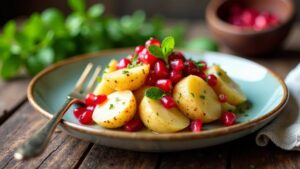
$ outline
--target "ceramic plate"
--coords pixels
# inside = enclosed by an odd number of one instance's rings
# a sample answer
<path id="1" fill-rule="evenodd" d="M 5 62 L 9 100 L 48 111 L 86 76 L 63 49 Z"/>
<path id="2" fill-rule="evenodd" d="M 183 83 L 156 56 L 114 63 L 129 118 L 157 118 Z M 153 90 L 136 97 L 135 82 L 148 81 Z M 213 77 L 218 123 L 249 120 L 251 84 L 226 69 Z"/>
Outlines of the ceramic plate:
<path id="1" fill-rule="evenodd" d="M 151 151 L 155 152 L 184 150 L 205 147 L 215 145 L 236 139 L 251 133 L 261 128 L 277 116 L 287 101 L 288 97 L 287 87 L 282 79 L 266 68 L 249 60 L 226 54 L 218 53 L 202 53 L 184 52 L 186 57 L 196 60 L 204 59 L 210 65 L 215 63 L 220 64 L 235 81 L 239 84 L 241 88 L 253 105 L 248 111 L 243 114 L 238 116 L 238 123 L 229 127 L 224 127 L 217 122 L 212 124 L 204 125 L 204 130 L 198 133 L 195 133 L 187 131 L 175 133 L 159 134 L 145 130 L 137 132 L 128 132 L 120 130 L 116 130 L 106 129 L 96 125 L 81 125 L 74 116 L 71 110 L 66 113 L 59 126 L 70 135 L 99 144 L 107 146 L 138 151 Z M 87 63 L 91 62 L 104 68 L 112 58 L 118 59 L 128 55 L 132 49 L 120 49 L 122 50 L 105 51 L 97 53 L 84 55 L 72 58 L 72 59 L 55 64 L 47 68 L 32 79 L 28 89 L 28 97 L 31 104 L 40 112 L 48 118 L 52 117 L 52 113 L 58 111 L 63 104 L 68 93 L 73 89 L 74 85 Z"/>

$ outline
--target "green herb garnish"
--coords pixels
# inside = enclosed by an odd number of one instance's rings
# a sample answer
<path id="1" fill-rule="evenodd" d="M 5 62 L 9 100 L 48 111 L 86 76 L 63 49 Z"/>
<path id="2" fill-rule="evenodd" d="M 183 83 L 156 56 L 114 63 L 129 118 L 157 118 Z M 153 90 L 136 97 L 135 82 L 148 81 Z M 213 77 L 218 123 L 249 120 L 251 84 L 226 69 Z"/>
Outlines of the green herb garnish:
<path id="1" fill-rule="evenodd" d="M 155 45 L 150 45 L 148 48 L 149 52 L 153 55 L 166 61 L 167 63 L 168 57 L 173 51 L 175 46 L 175 41 L 173 37 L 171 36 L 167 37 L 162 41 L 162 42 L 160 47 Z"/>
<path id="2" fill-rule="evenodd" d="M 145 96 L 152 99 L 157 100 L 161 99 L 165 94 L 165 92 L 160 89 L 156 87 L 151 87 L 147 89 L 145 93 Z"/>
<path id="3" fill-rule="evenodd" d="M 110 104 L 109 110 L 113 109 L 114 107 L 114 105 L 112 104 Z"/>

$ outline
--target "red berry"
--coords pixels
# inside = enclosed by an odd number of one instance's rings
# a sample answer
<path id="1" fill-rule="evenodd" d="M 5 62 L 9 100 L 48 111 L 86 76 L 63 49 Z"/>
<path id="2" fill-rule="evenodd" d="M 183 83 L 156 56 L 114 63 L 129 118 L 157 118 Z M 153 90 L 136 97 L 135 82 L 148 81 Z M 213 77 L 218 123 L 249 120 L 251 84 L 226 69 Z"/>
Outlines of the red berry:
<path id="1" fill-rule="evenodd" d="M 218 97 L 219 101 L 222 103 L 228 102 L 227 101 L 227 96 L 223 94 L 219 94 Z"/>
<path id="2" fill-rule="evenodd" d="M 149 85 L 153 86 L 157 83 L 156 82 L 158 79 L 154 71 L 150 71 L 149 75 L 147 77 L 146 83 Z"/>
<path id="3" fill-rule="evenodd" d="M 79 118 L 82 113 L 86 111 L 86 108 L 84 107 L 78 107 L 74 109 L 73 112 L 74 116 L 77 118 Z"/>
<path id="4" fill-rule="evenodd" d="M 147 48 L 145 48 L 142 50 L 143 51 L 139 53 L 138 58 L 139 62 L 146 64 L 148 64 L 152 65 L 156 62 L 157 58 L 148 51 Z"/>
<path id="5" fill-rule="evenodd" d="M 96 97 L 95 95 L 94 105 L 98 105 L 101 104 L 107 100 L 107 96 L 105 95 L 97 95 Z"/>
<path id="6" fill-rule="evenodd" d="M 151 40 L 150 38 L 147 42 L 146 40 L 145 46 L 148 47 L 151 45 L 153 45 L 160 46 L 160 42 L 156 39 L 151 38 Z"/>
<path id="7" fill-rule="evenodd" d="M 135 52 L 137 55 L 141 52 L 142 52 L 145 47 L 146 46 L 141 45 L 140 46 L 136 46 L 135 51 Z"/>
<path id="8" fill-rule="evenodd" d="M 214 87 L 217 83 L 217 77 L 215 75 L 211 74 L 207 76 L 207 82 L 210 86 Z"/>
<path id="9" fill-rule="evenodd" d="M 168 62 L 171 63 L 171 61 L 177 59 L 182 59 L 180 60 L 185 61 L 186 60 L 184 56 L 181 52 L 175 52 L 171 53 L 168 57 Z"/>
<path id="10" fill-rule="evenodd" d="M 91 111 L 87 111 L 83 112 L 79 117 L 79 120 L 81 124 L 87 124 L 85 125 L 90 124 L 92 123 L 92 116 L 93 112 Z"/>
<path id="11" fill-rule="evenodd" d="M 116 69 L 122 69 L 127 67 L 131 62 L 130 60 L 126 58 L 122 58 L 118 63 L 116 67 L 118 68 Z"/>
<path id="12" fill-rule="evenodd" d="M 196 132 L 200 132 L 202 128 L 202 121 L 199 119 L 195 120 L 194 119 L 191 123 L 190 128 L 191 126 L 191 131 Z"/>
<path id="13" fill-rule="evenodd" d="M 156 81 L 156 86 L 163 90 L 167 92 L 171 92 L 173 87 L 172 88 L 172 84 L 171 80 L 167 79 L 161 79 Z"/>
<path id="14" fill-rule="evenodd" d="M 129 132 L 136 131 L 140 130 L 143 126 L 142 121 L 138 118 L 134 119 L 133 119 L 128 122 L 124 125 L 124 130 L 129 131 Z"/>
<path id="15" fill-rule="evenodd" d="M 171 61 L 170 64 L 172 69 L 175 70 L 180 71 L 184 69 L 184 61 L 180 59 L 175 59 Z"/>
<path id="16" fill-rule="evenodd" d="M 170 74 L 170 79 L 173 83 L 174 84 L 175 84 L 180 81 L 183 77 L 183 75 L 181 71 L 172 70 Z"/>
<path id="17" fill-rule="evenodd" d="M 168 109 L 172 108 L 176 106 L 176 104 L 173 98 L 172 97 L 167 95 L 168 96 L 163 96 L 160 100 L 160 101 L 164 107 Z"/>
<path id="18" fill-rule="evenodd" d="M 154 65 L 154 70 L 157 77 L 157 78 L 161 79 L 168 78 L 169 76 L 169 71 L 164 61 L 162 60 L 158 60 Z"/>
<path id="19" fill-rule="evenodd" d="M 96 96 L 92 93 L 90 93 L 86 95 L 85 100 L 85 104 L 89 106 L 90 105 L 94 106 L 92 105 L 94 105 L 95 98 Z"/>
<path id="20" fill-rule="evenodd" d="M 222 123 L 226 126 L 230 126 L 234 124 L 236 120 L 236 115 L 232 112 L 224 112 L 221 116 L 220 120 L 221 120 Z"/>

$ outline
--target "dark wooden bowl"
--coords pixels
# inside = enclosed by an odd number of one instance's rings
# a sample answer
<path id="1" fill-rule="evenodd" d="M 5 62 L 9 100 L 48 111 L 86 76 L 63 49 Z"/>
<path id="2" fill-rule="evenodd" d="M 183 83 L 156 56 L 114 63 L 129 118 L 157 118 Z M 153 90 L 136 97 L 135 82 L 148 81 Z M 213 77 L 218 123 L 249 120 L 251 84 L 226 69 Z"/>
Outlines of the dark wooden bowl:
<path id="1" fill-rule="evenodd" d="M 244 56 L 257 56 L 269 53 L 278 48 L 283 44 L 285 38 L 286 38 L 295 19 L 295 15 L 296 11 L 292 0 L 212 0 L 208 6 L 206 10 L 206 19 L 209 28 L 215 39 L 226 46 L 231 49 L 233 53 Z M 280 20 L 280 24 L 270 28 L 264 30 L 258 31 L 253 30 L 249 29 L 242 29 L 226 22 L 225 19 L 229 12 L 229 7 L 233 4 L 240 4 L 247 7 L 252 7 L 260 11 L 269 11 L 273 13 L 278 16 Z"/>

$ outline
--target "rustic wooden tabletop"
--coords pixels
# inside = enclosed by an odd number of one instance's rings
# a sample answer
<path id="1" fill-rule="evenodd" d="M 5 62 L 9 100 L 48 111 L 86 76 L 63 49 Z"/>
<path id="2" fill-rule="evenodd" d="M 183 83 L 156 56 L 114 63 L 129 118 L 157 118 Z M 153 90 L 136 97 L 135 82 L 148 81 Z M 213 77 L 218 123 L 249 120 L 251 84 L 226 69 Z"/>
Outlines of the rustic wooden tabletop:
<path id="1" fill-rule="evenodd" d="M 27 138 L 37 129 L 47 121 L 29 104 L 26 98 L 26 89 L 30 79 L 28 78 L 20 78 L 8 82 L 0 81 L 0 167 L 1 169 L 6 168 L 49 168 L 53 169 L 60 168 L 107 168 L 111 169 L 116 168 L 158 168 L 163 169 L 168 168 L 172 168 L 219 169 L 231 168 L 234 169 L 300 169 L 300 152 L 285 151 L 278 148 L 272 144 L 266 147 L 258 147 L 255 143 L 255 134 L 225 144 L 203 149 L 198 149 L 187 151 L 168 153 L 143 153 L 110 148 L 83 141 L 72 137 L 63 132 L 57 130 L 53 136 L 49 145 L 44 153 L 38 157 L 30 160 L 21 162 L 14 159 L 13 154 L 17 146 L 23 142 Z M 289 71 L 300 61 L 300 25 L 296 25 L 293 30 L 288 40 L 285 49 L 263 58 L 249 58 L 272 69 L 284 78 Z M 195 23 L 189 25 L 188 34 L 189 37 L 208 35 L 208 31 L 203 24 Z"/>

